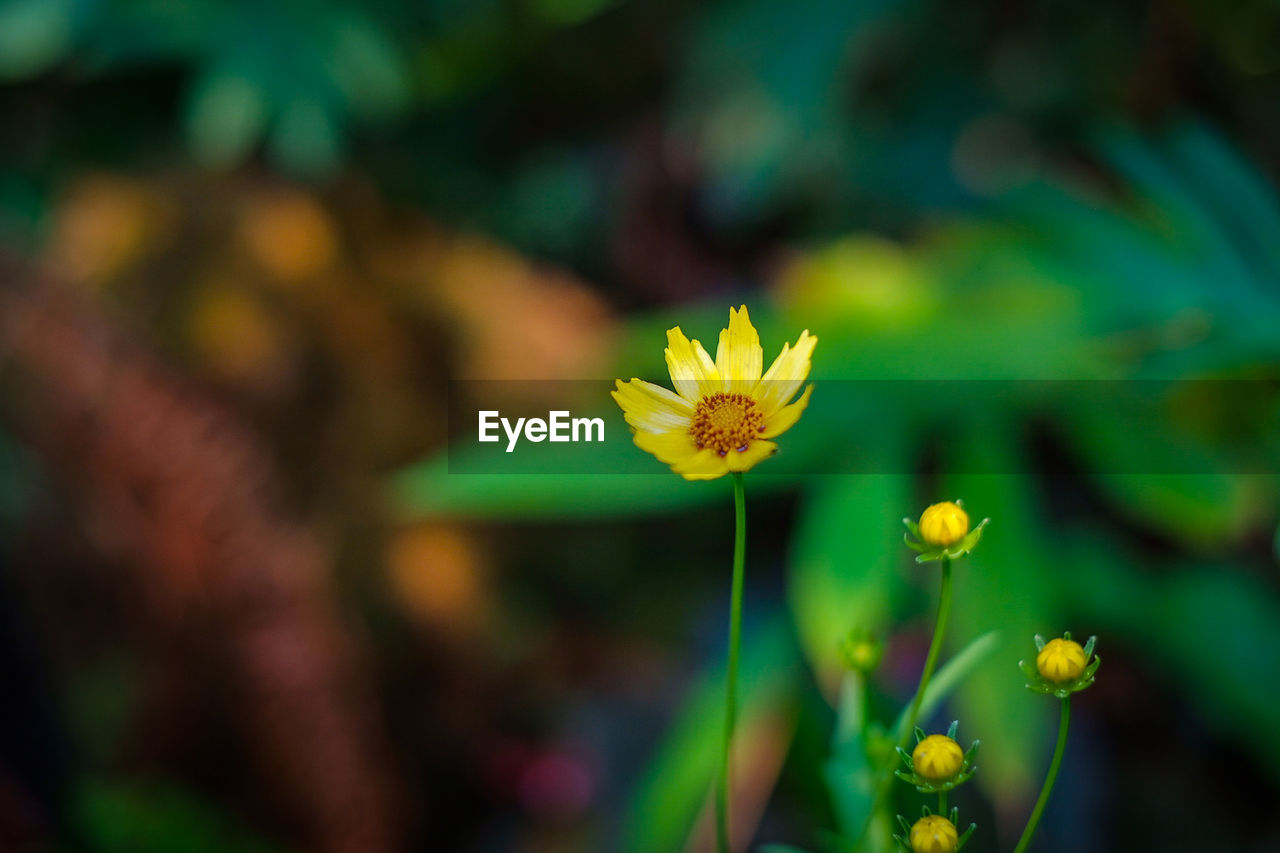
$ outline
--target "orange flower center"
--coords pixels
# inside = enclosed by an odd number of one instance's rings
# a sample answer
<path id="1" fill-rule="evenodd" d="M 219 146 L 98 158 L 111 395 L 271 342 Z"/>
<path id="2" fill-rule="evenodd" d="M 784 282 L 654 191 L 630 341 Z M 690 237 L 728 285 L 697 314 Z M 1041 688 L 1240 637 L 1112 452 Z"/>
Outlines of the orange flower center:
<path id="1" fill-rule="evenodd" d="M 722 458 L 731 450 L 745 453 L 751 440 L 765 429 L 765 419 L 754 399 L 744 394 L 722 392 L 701 398 L 696 407 L 689 431 L 699 449 L 714 448 Z"/>

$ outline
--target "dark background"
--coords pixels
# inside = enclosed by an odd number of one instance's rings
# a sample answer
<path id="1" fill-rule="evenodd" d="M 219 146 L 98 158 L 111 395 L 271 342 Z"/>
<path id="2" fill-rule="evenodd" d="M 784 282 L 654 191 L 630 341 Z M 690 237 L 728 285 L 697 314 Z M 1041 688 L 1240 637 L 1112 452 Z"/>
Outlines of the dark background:
<path id="1" fill-rule="evenodd" d="M 280 0 L 0 0 L 0 849 L 113 851 L 667 851 L 690 848 L 716 759 L 732 521 L 728 482 L 685 483 L 623 441 L 598 458 L 602 471 L 648 463 L 653 475 L 449 474 L 449 380 L 532 380 L 512 406 L 561 407 L 546 380 L 662 379 L 665 328 L 713 342 L 732 304 L 748 303 L 770 359 L 805 327 L 817 334 L 814 407 L 781 441 L 783 453 L 877 476 L 789 476 L 765 463 L 750 475 L 741 835 L 813 848 L 839 822 L 827 762 L 844 632 L 859 624 L 889 638 L 873 704 L 886 719 L 909 697 L 928 641 L 936 576 L 902 548 L 900 519 L 953 496 L 991 523 L 980 550 L 960 564 L 949 652 L 996 628 L 1000 645 L 931 722 L 983 740 L 981 772 L 959 798 L 977 852 L 1013 847 L 1053 746 L 1054 702 L 1026 692 L 1016 665 L 1037 633 L 1099 634 L 1100 682 L 1078 699 L 1068 758 L 1036 846 L 1043 851 L 1278 850 L 1280 833 L 1269 814 L 1280 784 L 1280 580 L 1277 576 L 1277 379 L 1280 374 L 1280 8 L 1269 2 L 612 2 L 608 0 Z M 1105 395 L 1057 405 L 1032 395 L 911 394 L 872 403 L 830 379 L 1157 380 L 1149 418 L 1117 421 Z"/>

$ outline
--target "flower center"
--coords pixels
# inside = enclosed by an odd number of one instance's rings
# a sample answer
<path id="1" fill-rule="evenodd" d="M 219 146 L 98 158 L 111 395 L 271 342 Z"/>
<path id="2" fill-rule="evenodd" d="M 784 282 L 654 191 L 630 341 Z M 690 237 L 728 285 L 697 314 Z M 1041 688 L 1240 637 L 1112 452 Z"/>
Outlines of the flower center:
<path id="1" fill-rule="evenodd" d="M 720 456 L 725 456 L 731 450 L 745 453 L 751 440 L 765 429 L 765 420 L 754 399 L 744 394 L 722 392 L 703 397 L 697 404 L 689 431 L 698 449 L 709 448 L 715 449 Z"/>

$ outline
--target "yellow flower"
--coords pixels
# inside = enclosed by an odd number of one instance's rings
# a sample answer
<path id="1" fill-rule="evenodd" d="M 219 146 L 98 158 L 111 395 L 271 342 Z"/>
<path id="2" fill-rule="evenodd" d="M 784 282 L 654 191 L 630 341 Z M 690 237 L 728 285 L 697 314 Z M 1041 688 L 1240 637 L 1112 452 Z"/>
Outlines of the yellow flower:
<path id="1" fill-rule="evenodd" d="M 956 741 L 946 735 L 934 734 L 926 737 L 918 743 L 912 753 L 912 765 L 919 776 L 934 782 L 944 781 L 955 777 L 964 765 L 964 752 Z"/>
<path id="2" fill-rule="evenodd" d="M 957 849 L 958 839 L 957 830 L 951 821 L 940 815 L 925 815 L 910 828 L 909 838 L 912 850 L 916 853 L 953 853 Z"/>
<path id="3" fill-rule="evenodd" d="M 1074 641 L 1061 638 L 1056 638 L 1047 642 L 1036 658 L 1036 665 L 1040 675 L 1049 681 L 1060 684 L 1072 681 L 1080 677 L 1086 666 L 1087 656 L 1083 647 Z"/>
<path id="4" fill-rule="evenodd" d="M 762 377 L 763 353 L 756 329 L 751 324 L 745 305 L 737 311 L 730 309 L 729 327 L 721 332 L 715 362 L 697 340 L 689 341 L 678 326 L 669 330 L 665 354 L 675 392 L 640 379 L 618 380 L 612 395 L 622 409 L 637 446 L 671 466 L 672 470 L 690 480 L 718 478 L 729 472 L 746 471 L 775 452 L 778 446 L 770 440 L 794 425 L 807 405 L 813 386 L 808 387 L 796 402 L 790 402 L 809 373 L 811 355 L 817 339 L 804 330 L 794 347 L 786 345 Z"/>
<path id="5" fill-rule="evenodd" d="M 949 501 L 930 505 L 923 513 L 919 522 L 920 536 L 927 545 L 947 547 L 963 539 L 969 531 L 970 522 L 968 514 L 956 503 Z"/>

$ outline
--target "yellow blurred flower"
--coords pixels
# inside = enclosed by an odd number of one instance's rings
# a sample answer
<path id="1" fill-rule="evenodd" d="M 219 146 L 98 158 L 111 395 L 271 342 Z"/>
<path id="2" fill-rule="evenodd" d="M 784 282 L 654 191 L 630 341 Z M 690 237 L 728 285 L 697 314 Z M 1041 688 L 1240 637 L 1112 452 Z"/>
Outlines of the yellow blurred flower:
<path id="1" fill-rule="evenodd" d="M 1057 684 L 1062 684 L 1079 678 L 1086 666 L 1088 657 L 1083 647 L 1074 641 L 1062 638 L 1056 638 L 1049 641 L 1037 655 L 1036 662 L 1037 669 L 1042 677 Z"/>
<path id="2" fill-rule="evenodd" d="M 927 545 L 947 547 L 963 539 L 969 530 L 970 523 L 968 514 L 955 502 L 948 501 L 930 505 L 923 513 L 919 522 L 920 536 Z"/>
<path id="3" fill-rule="evenodd" d="M 252 198 L 240 223 L 240 237 L 249 254 L 268 271 L 284 283 L 292 283 L 321 273 L 333 263 L 338 255 L 339 245 L 336 226 L 319 202 L 301 193 L 281 193 Z"/>
<path id="4" fill-rule="evenodd" d="M 220 380 L 227 381 L 264 396 L 279 395 L 294 376 L 297 368 L 294 355 L 295 347 L 285 323 L 251 293 L 224 279 L 210 278 L 194 296 L 185 323 L 192 348 L 204 366 Z"/>
<path id="5" fill-rule="evenodd" d="M 957 849 L 958 835 L 956 828 L 951 821 L 940 815 L 926 815 L 917 821 L 911 828 L 909 835 L 910 844 L 914 853 L 953 853 Z"/>
<path id="6" fill-rule="evenodd" d="M 721 332 L 715 362 L 697 340 L 690 341 L 678 327 L 669 330 L 666 358 L 675 391 L 638 379 L 619 381 L 612 395 L 623 410 L 637 446 L 671 466 L 672 470 L 690 480 L 718 478 L 729 472 L 746 471 L 775 452 L 778 446 L 770 440 L 794 425 L 806 407 L 812 390 L 810 385 L 796 402 L 789 402 L 809 375 L 811 355 L 817 339 L 804 330 L 793 348 L 786 344 L 767 372 L 762 373 L 763 353 L 757 332 L 750 321 L 745 305 L 736 312 L 731 308 L 728 328 Z"/>
<path id="7" fill-rule="evenodd" d="M 935 734 L 926 737 L 917 744 L 911 756 L 914 769 L 922 777 L 935 782 L 948 780 L 957 775 L 964 765 L 964 752 L 955 740 L 945 735 Z"/>
<path id="8" fill-rule="evenodd" d="M 424 298 L 423 308 L 446 319 L 456 336 L 460 379 L 577 379 L 590 374 L 592 367 L 611 360 L 616 342 L 616 321 L 604 300 L 586 282 L 546 264 L 537 264 L 505 247 L 477 237 L 444 233 L 417 237 L 407 256 L 386 259 L 390 267 L 410 270 L 413 290 Z M 529 382 L 511 388 L 537 395 L 540 404 L 547 390 Z"/>
<path id="9" fill-rule="evenodd" d="M 919 254 L 895 242 L 867 234 L 858 234 L 798 255 L 782 268 L 777 285 L 778 296 L 791 314 L 823 317 L 827 329 L 833 323 L 862 335 L 883 338 L 919 327 L 937 313 L 939 300 L 937 283 Z"/>
<path id="10" fill-rule="evenodd" d="M 442 524 L 432 524 L 407 528 L 398 532 L 389 544 L 387 556 L 388 581 L 399 605 L 419 621 L 461 636 L 469 635 L 481 630 L 488 617 L 489 601 L 487 565 L 479 547 L 461 528 Z"/>
<path id="11" fill-rule="evenodd" d="M 102 287 L 138 262 L 166 236 L 175 215 L 169 204 L 154 189 L 134 180 L 112 175 L 96 175 L 79 180 L 59 205 L 46 252 L 52 266 L 75 281 Z"/>

